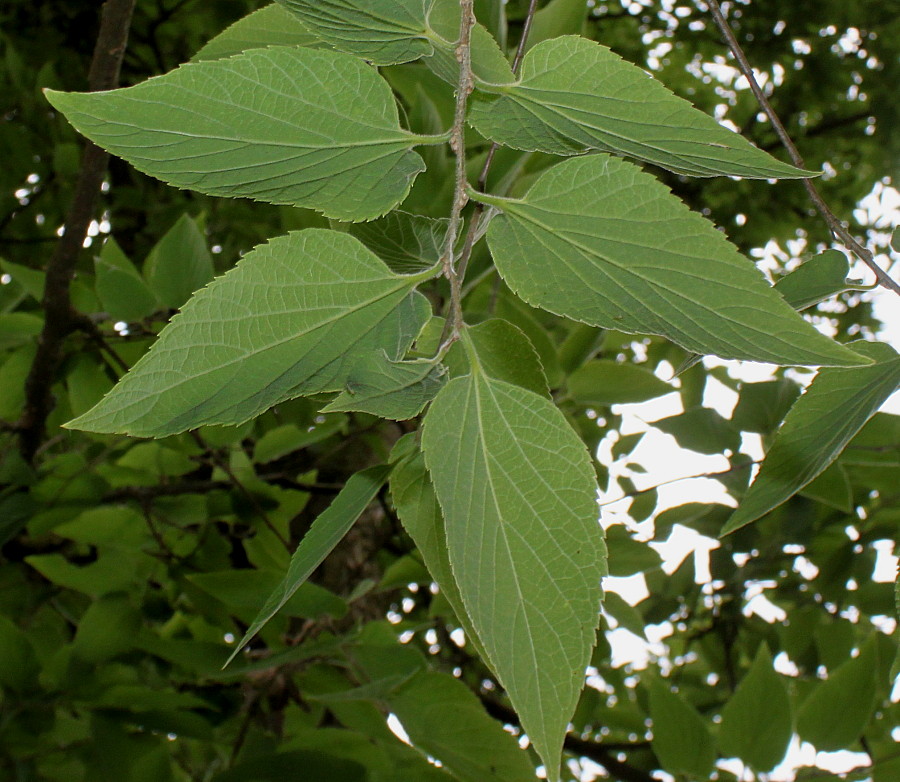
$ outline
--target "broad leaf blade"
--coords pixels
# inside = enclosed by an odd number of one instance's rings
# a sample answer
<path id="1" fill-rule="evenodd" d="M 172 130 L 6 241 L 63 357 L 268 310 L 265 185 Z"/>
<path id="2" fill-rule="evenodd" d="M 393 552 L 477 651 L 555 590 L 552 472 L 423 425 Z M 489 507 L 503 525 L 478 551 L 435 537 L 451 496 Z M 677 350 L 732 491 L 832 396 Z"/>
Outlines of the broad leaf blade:
<path id="1" fill-rule="evenodd" d="M 799 709 L 797 717 L 797 732 L 802 739 L 813 744 L 818 751 L 829 752 L 850 747 L 860 735 L 868 723 L 875 706 L 876 688 L 877 654 L 874 636 L 862 648 L 858 656 L 850 659 L 839 667 L 808 696 Z"/>
<path id="2" fill-rule="evenodd" d="M 450 560 L 468 614 L 500 680 L 522 720 L 522 724 L 546 765 L 549 779 L 557 779 L 560 753 L 568 722 L 574 712 L 593 644 L 601 595 L 600 580 L 605 573 L 605 550 L 598 522 L 595 480 L 588 451 L 566 422 L 559 410 L 548 400 L 528 390 L 484 375 L 480 367 L 471 375 L 455 378 L 440 392 L 426 415 L 421 447 L 444 515 Z"/>
<path id="3" fill-rule="evenodd" d="M 377 65 L 388 65 L 411 61 L 432 54 L 433 44 L 428 40 L 426 18 L 433 0 L 277 0 L 281 5 L 297 16 L 310 31 L 336 48 L 362 57 Z"/>
<path id="4" fill-rule="evenodd" d="M 449 220 L 416 215 L 400 211 L 395 211 L 378 220 L 350 225 L 346 229 L 377 255 L 393 270 L 399 273 L 413 273 L 432 267 L 440 260 Z"/>
<path id="5" fill-rule="evenodd" d="M 45 92 L 48 99 L 81 132 L 103 148 L 129 161 L 135 168 L 178 187 L 210 194 L 315 208 L 330 217 L 352 221 L 371 219 L 389 211 L 405 197 L 415 176 L 425 168 L 421 158 L 410 147 L 428 140 L 401 129 L 396 104 L 388 84 L 370 67 L 348 54 L 304 48 L 279 47 L 255 50 L 228 59 L 189 64 L 135 86 L 108 92 L 84 93 Z"/>
<path id="6" fill-rule="evenodd" d="M 587 405 L 606 406 L 614 404 L 638 403 L 676 391 L 674 387 L 660 379 L 648 368 L 633 364 L 600 359 L 588 362 L 574 371 L 568 379 L 568 394 L 577 402 Z"/>
<path id="7" fill-rule="evenodd" d="M 518 149 L 572 156 L 590 150 L 615 152 L 659 165 L 677 173 L 695 176 L 733 175 L 756 178 L 797 178 L 815 175 L 779 161 L 675 95 L 641 69 L 625 61 L 604 46 L 577 36 L 565 36 L 537 44 L 524 58 L 518 83 L 482 89 L 474 94 L 469 120 L 477 130 L 492 141 Z"/>
<path id="8" fill-rule="evenodd" d="M 442 365 L 431 360 L 391 361 L 385 353 L 364 357 L 350 373 L 345 384 L 345 389 L 321 412 L 362 412 L 397 421 L 407 420 L 417 416 L 439 391 L 446 379 L 446 370 Z"/>
<path id="9" fill-rule="evenodd" d="M 473 193 L 472 197 L 502 209 L 488 230 L 488 241 L 499 272 L 513 290 L 528 303 L 585 323 L 632 333 L 663 335 L 693 352 L 783 364 L 844 365 L 867 363 L 864 359 L 819 333 L 774 292 L 756 268 L 705 219 L 689 210 L 665 186 L 633 164 L 605 155 L 590 155 L 565 161 L 543 173 L 521 201 Z"/>
<path id="10" fill-rule="evenodd" d="M 126 256 L 114 238 L 110 236 L 105 241 L 99 255 L 95 259 L 95 290 L 103 308 L 113 319 L 127 321 L 136 321 L 148 316 L 160 308 L 160 303 L 140 275 L 137 269 Z"/>
<path id="11" fill-rule="evenodd" d="M 889 345 L 882 343 L 855 342 L 851 344 L 858 353 L 873 359 L 878 363 L 863 367 L 822 369 L 791 409 L 777 433 L 757 476 L 738 508 L 723 528 L 721 535 L 726 535 L 756 520 L 788 499 L 824 471 L 837 457 L 852 438 L 900 384 L 900 357 Z"/>
<path id="12" fill-rule="evenodd" d="M 394 359 L 406 351 L 427 317 L 427 306 L 420 294 L 410 295 L 411 289 L 431 272 L 416 276 L 397 276 L 350 235 L 320 229 L 310 229 L 274 239 L 247 254 L 234 269 L 199 292 L 166 327 L 153 347 L 95 408 L 68 424 L 69 428 L 160 437 L 205 424 L 238 424 L 280 402 L 298 396 L 341 390 L 359 358 L 381 349 Z"/>
<path id="13" fill-rule="evenodd" d="M 240 651 L 291 597 L 346 534 L 378 492 L 390 473 L 390 466 L 380 465 L 359 472 L 351 476 L 326 510 L 317 517 L 292 556 L 288 571 L 281 584 L 270 596 L 225 664 L 227 666 Z"/>
<path id="14" fill-rule="evenodd" d="M 452 569 L 448 554 L 445 524 L 431 480 L 427 472 L 423 454 L 414 444 L 415 435 L 410 434 L 398 441 L 392 454 L 392 459 L 411 444 L 414 450 L 396 463 L 390 477 L 391 496 L 402 524 L 415 543 L 429 572 L 452 608 L 464 631 L 467 641 L 472 643 L 478 653 L 488 665 L 489 660 L 469 618 Z"/>
<path id="15" fill-rule="evenodd" d="M 198 290 L 214 278 L 213 262 L 205 238 L 194 220 L 185 213 L 152 249 L 144 265 L 144 274 L 147 284 L 159 300 L 168 307 L 174 309 L 180 308 L 190 297 L 194 291 Z"/>
<path id="16" fill-rule="evenodd" d="M 793 732 L 790 698 L 785 683 L 773 667 L 772 659 L 766 644 L 761 644 L 750 669 L 723 710 L 719 736 L 720 749 L 727 756 L 740 758 L 757 772 L 768 772 L 781 762 L 787 751 Z"/>
<path id="17" fill-rule="evenodd" d="M 449 675 L 423 670 L 386 698 L 392 712 L 396 714 L 413 744 L 439 760 L 461 782 L 481 782 L 492 780 L 499 782 L 532 782 L 535 773 L 527 754 L 517 746 L 514 738 L 503 730 L 501 724 L 489 716 L 477 698 L 465 684 Z"/>
<path id="18" fill-rule="evenodd" d="M 713 769 L 715 760 L 715 747 L 706 722 L 698 713 L 695 708 L 661 682 L 655 680 L 650 683 L 649 705 L 653 731 L 652 748 L 664 769 L 673 774 L 685 774 L 698 779 L 708 778 Z"/>
<path id="19" fill-rule="evenodd" d="M 791 306 L 798 310 L 803 310 L 848 289 L 846 278 L 850 267 L 847 257 L 837 250 L 828 250 L 805 262 L 792 272 L 776 281 L 775 288 Z"/>
<path id="20" fill-rule="evenodd" d="M 277 3 L 273 3 L 251 13 L 234 23 L 207 43 L 192 57 L 192 61 L 215 60 L 236 55 L 250 49 L 274 46 L 295 46 L 320 47 L 325 45 L 303 25 L 295 15 Z"/>
<path id="21" fill-rule="evenodd" d="M 547 398 L 550 392 L 540 359 L 528 337 L 516 326 L 508 321 L 498 318 L 492 318 L 467 329 L 467 338 L 474 347 L 478 362 L 486 375 L 530 390 Z M 471 360 L 462 344 L 456 343 L 445 358 L 452 375 L 468 374 L 472 371 Z"/>

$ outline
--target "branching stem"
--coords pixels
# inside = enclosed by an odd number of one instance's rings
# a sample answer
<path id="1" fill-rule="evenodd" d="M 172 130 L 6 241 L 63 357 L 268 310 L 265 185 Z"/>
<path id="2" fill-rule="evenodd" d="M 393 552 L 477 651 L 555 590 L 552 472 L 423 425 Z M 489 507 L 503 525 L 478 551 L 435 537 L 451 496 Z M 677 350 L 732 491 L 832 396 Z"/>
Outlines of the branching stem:
<path id="1" fill-rule="evenodd" d="M 480 223 L 486 207 L 482 202 L 476 205 L 469 224 L 458 265 L 458 272 L 460 279 L 464 277 L 474 246 L 480 234 Z M 518 46 L 512 64 L 512 72 L 517 75 L 525 53 L 528 39 L 537 7 L 537 0 L 530 0 Z M 485 192 L 487 187 L 487 178 L 496 153 L 501 146 L 496 143 L 492 143 L 479 176 L 476 188 L 479 192 Z"/>
<path id="2" fill-rule="evenodd" d="M 782 144 L 786 149 L 794 165 L 801 169 L 806 167 L 799 152 L 757 81 L 751 65 L 726 19 L 717 0 L 705 0 L 716 25 L 737 61 L 739 69 L 748 81 L 750 87 L 758 103 L 769 119 Z M 810 179 L 803 179 L 803 184 L 814 207 L 827 224 L 832 234 L 866 264 L 875 275 L 879 285 L 900 295 L 900 285 L 883 269 L 877 264 L 872 253 L 852 236 L 841 221 L 830 209 Z"/>
<path id="3" fill-rule="evenodd" d="M 462 221 L 462 211 L 468 201 L 465 144 L 465 127 L 468 97 L 474 88 L 471 60 L 471 31 L 475 21 L 474 12 L 474 0 L 460 0 L 460 31 L 455 50 L 459 68 L 454 119 L 449 142 L 455 156 L 455 185 L 449 223 L 442 256 L 443 273 L 450 283 L 451 293 L 450 311 L 448 320 L 449 332 L 444 344 L 457 340 L 463 324 L 462 312 L 461 277 L 456 262 L 455 249 Z"/>

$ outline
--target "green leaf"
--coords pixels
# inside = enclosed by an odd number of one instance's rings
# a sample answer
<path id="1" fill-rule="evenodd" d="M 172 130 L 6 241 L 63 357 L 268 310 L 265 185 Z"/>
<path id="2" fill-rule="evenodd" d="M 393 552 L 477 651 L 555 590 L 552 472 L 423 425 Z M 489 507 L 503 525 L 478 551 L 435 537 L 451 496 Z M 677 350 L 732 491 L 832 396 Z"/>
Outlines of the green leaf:
<path id="1" fill-rule="evenodd" d="M 539 43 L 551 39 L 566 35 L 580 35 L 585 27 L 588 10 L 587 0 L 552 0 L 535 14 L 527 42 L 526 52 Z"/>
<path id="2" fill-rule="evenodd" d="M 565 161 L 543 173 L 521 201 L 471 192 L 471 197 L 502 209 L 488 230 L 488 240 L 497 268 L 510 287 L 528 303 L 582 322 L 632 333 L 663 335 L 691 351 L 735 358 L 785 364 L 841 365 L 865 363 L 863 359 L 822 335 L 786 304 L 748 260 L 704 218 L 688 210 L 665 186 L 633 164 L 605 155 L 591 155 Z"/>
<path id="3" fill-rule="evenodd" d="M 466 685 L 449 675 L 423 670 L 386 698 L 390 708 L 399 719 L 413 744 L 439 760 L 461 782 L 481 782 L 486 779 L 501 782 L 531 782 L 534 778 L 534 769 L 526 753 L 518 747 L 514 738 L 504 731 L 500 723 L 488 716 L 478 699 Z"/>
<path id="4" fill-rule="evenodd" d="M 199 61 L 221 59 L 242 53 L 247 50 L 272 46 L 291 46 L 320 47 L 324 44 L 306 28 L 295 15 L 277 3 L 271 4 L 251 13 L 234 23 L 202 47 L 191 59 L 195 62 Z"/>
<path id="5" fill-rule="evenodd" d="M 737 689 L 723 709 L 719 735 L 719 743 L 722 753 L 729 757 L 739 757 L 756 772 L 767 772 L 779 764 L 786 754 L 793 732 L 790 698 L 784 681 L 774 669 L 771 656 L 764 642 L 759 648 L 753 663 Z"/>
<path id="6" fill-rule="evenodd" d="M 425 163 L 410 147 L 436 140 L 411 134 L 400 127 L 396 103 L 389 87 L 373 68 L 345 53 L 303 48 L 279 47 L 254 50 L 228 59 L 189 64 L 135 86 L 110 92 L 72 93 L 46 91 L 47 99 L 81 132 L 106 150 L 129 161 L 135 168 L 178 187 L 218 196 L 247 197 L 271 203 L 311 207 L 332 218 L 355 221 L 381 216 L 402 201 Z"/>
<path id="7" fill-rule="evenodd" d="M 497 318 L 488 320 L 467 329 L 467 336 L 478 357 L 478 362 L 488 376 L 525 388 L 545 397 L 549 396 L 549 390 L 540 360 L 528 337 L 516 326 L 505 320 Z M 457 342 L 445 358 L 452 375 L 467 374 L 472 371 L 471 361 L 463 345 Z"/>
<path id="8" fill-rule="evenodd" d="M 742 431 L 770 434 L 778 427 L 800 394 L 800 386 L 785 377 L 773 380 L 756 383 L 742 383 L 739 390 L 739 399 L 732 413 L 731 421 L 734 426 Z"/>
<path id="9" fill-rule="evenodd" d="M 596 504 L 597 489 L 589 453 L 552 402 L 526 389 L 486 375 L 465 333 L 474 373 L 453 379 L 438 395 L 425 417 L 422 448 L 445 519 L 449 556 L 465 607 L 494 669 L 547 768 L 549 779 L 557 779 L 563 737 L 576 705 L 595 638 L 605 557 Z"/>
<path id="10" fill-rule="evenodd" d="M 857 352 L 878 362 L 869 366 L 846 369 L 822 369 L 806 391 L 793 406 L 779 429 L 756 478 L 738 508 L 725 525 L 721 534 L 726 535 L 756 520 L 788 499 L 824 471 L 837 457 L 848 443 L 900 384 L 900 356 L 888 344 L 861 342 L 850 343 Z"/>
<path id="11" fill-rule="evenodd" d="M 408 62 L 433 53 L 433 44 L 428 38 L 427 14 L 434 0 L 277 0 L 287 9 L 295 15 L 310 31 L 336 48 L 360 56 L 378 66 Z"/>
<path id="12" fill-rule="evenodd" d="M 407 420 L 416 417 L 439 391 L 446 379 L 446 368 L 433 360 L 392 361 L 383 351 L 361 359 L 349 374 L 343 391 L 330 403 L 322 409 L 322 413 L 346 411 L 362 412 L 397 421 Z"/>
<path id="13" fill-rule="evenodd" d="M 95 257 L 96 293 L 104 310 L 114 319 L 129 322 L 138 321 L 159 309 L 159 302 L 142 278 L 137 269 L 126 256 L 114 238 L 109 236 L 104 243 L 99 255 Z"/>
<path id="14" fill-rule="evenodd" d="M 639 610 L 631 605 L 616 592 L 607 591 L 604 598 L 603 611 L 606 615 L 613 618 L 619 626 L 646 640 L 645 622 Z M 610 546 L 610 563 L 614 562 L 614 555 Z"/>
<path id="15" fill-rule="evenodd" d="M 877 659 L 874 635 L 862 648 L 858 656 L 849 660 L 839 667 L 824 681 L 819 683 L 802 704 L 797 715 L 797 732 L 802 739 L 813 744 L 818 751 L 827 752 L 850 747 L 860 735 L 869 721 L 875 706 Z"/>
<path id="16" fill-rule="evenodd" d="M 131 603 L 127 595 L 122 593 L 116 593 L 103 596 L 91 604 L 79 621 L 78 628 L 73 644 L 75 653 L 82 659 L 94 664 L 103 662 L 132 649 L 137 641 L 141 623 L 141 618 Z"/>
<path id="17" fill-rule="evenodd" d="M 398 459 L 390 477 L 391 496 L 401 522 L 418 549 L 430 574 L 449 603 L 467 638 L 485 662 L 489 663 L 487 655 L 469 618 L 452 569 L 448 553 L 444 519 L 430 477 L 427 472 L 423 454 L 415 445 L 415 434 L 409 434 L 398 440 L 392 453 L 392 461 Z M 403 458 L 399 457 L 409 448 L 414 449 Z"/>
<path id="18" fill-rule="evenodd" d="M 793 308 L 802 310 L 829 298 L 840 292 L 855 287 L 847 284 L 846 278 L 850 268 L 849 261 L 844 254 L 836 250 L 827 250 L 805 262 L 792 272 L 777 280 L 774 287 Z"/>
<path id="19" fill-rule="evenodd" d="M 651 743 L 653 751 L 665 770 L 673 774 L 686 774 L 703 779 L 708 778 L 713 769 L 716 757 L 714 743 L 706 722 L 695 709 L 679 695 L 671 691 L 667 685 L 654 679 L 649 685 L 649 707 L 652 724 L 653 737 Z"/>
<path id="20" fill-rule="evenodd" d="M 608 527 L 606 531 L 606 544 L 609 554 L 609 575 L 617 577 L 625 577 L 650 570 L 661 566 L 662 561 L 659 553 L 645 542 L 635 540 L 631 532 L 622 524 L 615 524 Z"/>
<path id="21" fill-rule="evenodd" d="M 144 265 L 144 275 L 148 285 L 162 303 L 172 309 L 178 309 L 198 290 L 211 281 L 215 275 L 212 259 L 205 238 L 194 220 L 188 214 L 183 214 L 174 225 L 151 250 Z"/>
<path id="22" fill-rule="evenodd" d="M 387 479 L 391 467 L 380 465 L 360 471 L 351 476 L 326 510 L 317 517 L 291 557 L 290 566 L 281 584 L 270 596 L 227 661 L 226 666 L 267 622 L 278 612 L 340 541 L 373 499 Z"/>
<path id="23" fill-rule="evenodd" d="M 405 353 L 427 316 L 425 300 L 409 291 L 430 272 L 415 276 L 397 276 L 350 235 L 321 229 L 310 229 L 274 239 L 250 252 L 230 271 L 199 292 L 161 333 L 153 347 L 95 408 L 66 425 L 71 428 L 159 437 L 207 424 L 237 424 L 252 418 L 273 405 L 298 396 L 342 389 L 359 358 L 381 349 L 394 359 Z"/>
<path id="24" fill-rule="evenodd" d="M 566 36 L 536 44 L 524 58 L 518 83 L 498 86 L 484 86 L 474 94 L 469 119 L 477 131 L 493 141 L 517 149 L 571 155 L 590 150 L 616 152 L 658 165 L 677 173 L 695 176 L 731 175 L 758 178 L 796 178 L 815 175 L 778 161 L 674 94 L 640 68 L 624 60 L 602 45 L 577 36 Z"/>
<path id="25" fill-rule="evenodd" d="M 646 367 L 608 360 L 593 360 L 573 372 L 568 379 L 568 391 L 572 399 L 584 405 L 603 406 L 617 404 L 642 402 L 675 391 L 673 387 L 660 379 Z"/>
<path id="26" fill-rule="evenodd" d="M 43 297 L 45 281 L 45 273 L 28 267 L 10 262 L 4 259 L 0 259 L 0 271 L 6 274 L 9 274 L 13 281 L 21 285 L 24 290 L 38 302 L 42 301 Z"/>
<path id="27" fill-rule="evenodd" d="M 713 409 L 701 407 L 687 409 L 684 413 L 655 421 L 652 425 L 657 429 L 673 436 L 681 447 L 707 454 L 718 454 L 728 449 L 735 453 L 741 446 L 741 435 L 730 422 Z"/>
<path id="28" fill-rule="evenodd" d="M 840 461 L 835 461 L 816 478 L 800 490 L 799 494 L 830 506 L 849 514 L 853 512 L 853 493 L 851 483 L 846 469 Z"/>
<path id="29" fill-rule="evenodd" d="M 0 659 L 4 660 L 0 668 L 0 687 L 6 688 L 18 692 L 29 689 L 33 684 L 40 668 L 34 649 L 27 636 L 20 628 L 5 616 L 0 615 Z"/>
<path id="30" fill-rule="evenodd" d="M 346 226 L 347 230 L 377 255 L 394 271 L 400 273 L 415 273 L 434 266 L 440 259 L 443 252 L 444 239 L 450 220 L 431 218 L 399 211 L 395 211 L 378 220 Z"/>
<path id="31" fill-rule="evenodd" d="M 370 778 L 365 766 L 355 761 L 312 750 L 293 750 L 274 753 L 254 753 L 250 759 L 236 764 L 212 777 L 211 782 L 279 782 L 296 782 L 298 775 L 298 769 L 302 769 L 303 782 L 367 782 Z"/>

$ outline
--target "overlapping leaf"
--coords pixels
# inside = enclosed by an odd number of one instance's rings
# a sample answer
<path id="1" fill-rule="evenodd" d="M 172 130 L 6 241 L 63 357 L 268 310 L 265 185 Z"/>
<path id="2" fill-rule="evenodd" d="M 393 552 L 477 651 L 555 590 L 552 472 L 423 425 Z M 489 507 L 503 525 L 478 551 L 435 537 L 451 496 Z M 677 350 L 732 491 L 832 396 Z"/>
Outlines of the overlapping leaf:
<path id="1" fill-rule="evenodd" d="M 333 218 L 352 221 L 371 219 L 386 213 L 406 196 L 416 175 L 424 169 L 423 159 L 410 148 L 435 139 L 413 135 L 400 127 L 396 104 L 388 84 L 370 66 L 345 53 L 305 48 L 278 47 L 254 50 L 227 59 L 189 64 L 130 88 L 98 93 L 46 92 L 47 98 L 77 129 L 100 146 L 125 159 L 140 170 L 176 186 L 214 195 L 251 198 L 272 203 L 311 207 Z"/>
<path id="2" fill-rule="evenodd" d="M 373 499 L 386 480 L 391 468 L 385 465 L 378 465 L 352 475 L 327 509 L 318 516 L 294 552 L 288 570 L 279 586 L 269 597 L 229 658 L 229 663 L 259 630 L 278 612 L 340 541 Z"/>
<path id="3" fill-rule="evenodd" d="M 385 65 L 408 62 L 433 53 L 432 43 L 428 39 L 427 14 L 434 0 L 277 0 L 281 5 L 296 15 L 312 33 L 341 50 L 351 52 L 378 65 Z"/>
<path id="4" fill-rule="evenodd" d="M 250 49 L 272 46 L 296 46 L 319 47 L 326 45 L 304 26 L 295 15 L 277 3 L 274 2 L 247 15 L 233 24 L 211 40 L 194 55 L 191 61 L 214 60 L 232 56 Z"/>
<path id="5" fill-rule="evenodd" d="M 712 771 L 716 757 L 714 743 L 706 723 L 694 707 L 662 682 L 654 680 L 650 683 L 649 704 L 653 725 L 652 748 L 663 768 L 673 774 L 686 774 L 695 778 L 707 778 Z"/>
<path id="6" fill-rule="evenodd" d="M 900 356 L 889 345 L 882 343 L 855 342 L 851 345 L 857 352 L 874 360 L 874 365 L 860 367 L 823 369 L 787 414 L 756 478 L 738 508 L 722 530 L 723 536 L 759 518 L 785 501 L 824 471 L 837 457 L 846 445 L 883 403 L 900 386 Z"/>
<path id="7" fill-rule="evenodd" d="M 570 155 L 592 150 L 616 152 L 655 164 L 678 173 L 695 176 L 733 175 L 760 178 L 795 178 L 813 175 L 781 162 L 751 144 L 677 96 L 638 67 L 626 61 L 602 45 L 576 36 L 565 36 L 536 44 L 524 58 L 519 81 L 508 85 L 486 86 L 474 94 L 469 120 L 477 130 L 491 140 L 518 149 Z"/>
<path id="8" fill-rule="evenodd" d="M 723 710 L 719 741 L 722 752 L 727 756 L 738 756 L 753 769 L 760 772 L 770 771 L 785 757 L 792 734 L 792 720 L 790 698 L 785 683 L 774 669 L 771 656 L 765 644 L 761 644 L 750 669 Z"/>
<path id="9" fill-rule="evenodd" d="M 687 209 L 666 187 L 631 163 L 606 155 L 590 155 L 563 162 L 544 172 L 521 201 L 474 193 L 473 197 L 502 209 L 488 230 L 488 240 L 498 270 L 512 289 L 528 303 L 582 322 L 627 332 L 663 335 L 693 352 L 783 364 L 846 365 L 866 363 L 866 359 L 824 337 L 784 302 L 755 268 L 705 219 Z"/>
<path id="10" fill-rule="evenodd" d="M 810 307 L 843 291 L 859 288 L 859 285 L 846 279 L 850 266 L 848 259 L 844 254 L 836 250 L 828 250 L 804 262 L 795 270 L 778 280 L 775 285 L 776 290 L 783 295 L 786 301 L 794 308 L 800 310 Z"/>
<path id="11" fill-rule="evenodd" d="M 349 225 L 348 231 L 359 239 L 393 270 L 399 273 L 411 273 L 432 267 L 438 262 L 443 251 L 444 238 L 449 224 L 448 219 L 439 219 L 398 211 L 394 211 L 380 219 L 369 222 Z"/>
<path id="12" fill-rule="evenodd" d="M 383 352 L 363 357 L 350 373 L 346 381 L 344 390 L 321 411 L 325 412 L 358 411 L 394 420 L 407 420 L 418 415 L 437 393 L 446 380 L 446 370 L 440 363 L 425 359 L 405 361 L 393 361 Z"/>
<path id="13" fill-rule="evenodd" d="M 605 572 L 605 549 L 597 519 L 596 484 L 588 452 L 553 403 L 529 390 L 486 375 L 470 343 L 473 374 L 455 378 L 440 392 L 426 415 L 421 446 L 445 520 L 450 560 L 466 610 L 498 676 L 522 720 L 522 724 L 546 764 L 550 780 L 557 777 L 562 742 L 581 689 L 594 640 L 601 594 L 599 583 Z"/>
<path id="14" fill-rule="evenodd" d="M 199 292 L 162 332 L 156 344 L 94 409 L 69 424 L 70 428 L 158 437 L 213 423 L 237 424 L 284 400 L 313 393 L 341 390 L 357 362 L 374 351 L 385 351 L 393 360 L 402 357 L 429 314 L 423 297 L 409 292 L 431 272 L 413 276 L 396 275 L 351 235 L 319 229 L 309 229 L 272 240 L 247 254 L 234 269 Z"/>

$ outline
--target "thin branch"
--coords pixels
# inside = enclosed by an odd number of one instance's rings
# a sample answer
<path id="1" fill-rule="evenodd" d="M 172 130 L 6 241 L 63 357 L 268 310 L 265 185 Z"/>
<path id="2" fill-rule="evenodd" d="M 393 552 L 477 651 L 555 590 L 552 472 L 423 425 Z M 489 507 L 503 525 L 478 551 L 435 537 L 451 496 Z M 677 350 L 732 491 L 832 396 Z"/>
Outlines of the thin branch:
<path id="1" fill-rule="evenodd" d="M 443 273 L 450 283 L 451 293 L 450 313 L 448 319 L 449 332 L 442 348 L 456 340 L 463 326 L 461 292 L 461 279 L 456 267 L 455 248 L 462 220 L 462 211 L 468 201 L 465 146 L 465 126 L 468 97 L 474 88 L 471 60 L 471 31 L 474 24 L 474 0 L 460 0 L 460 31 L 455 50 L 459 68 L 454 119 L 451 130 L 450 145 L 455 155 L 455 186 L 449 224 L 443 251 Z"/>
<path id="2" fill-rule="evenodd" d="M 62 358 L 63 341 L 79 327 L 79 315 L 73 308 L 70 296 L 70 286 L 87 231 L 94 214 L 101 186 L 107 170 L 108 154 L 90 142 L 85 147 L 76 184 L 74 197 L 65 221 L 64 232 L 46 269 L 45 291 L 42 305 L 45 317 L 35 356 L 25 383 L 26 403 L 18 425 L 21 454 L 26 461 L 32 461 L 45 435 L 46 421 L 53 407 L 51 390 Z M 88 77 L 89 91 L 109 90 L 117 86 L 135 0 L 107 0 L 101 10 L 100 28 Z"/>
<path id="3" fill-rule="evenodd" d="M 463 279 L 475 244 L 479 235 L 481 219 L 485 209 L 485 205 L 479 202 L 475 206 L 468 228 L 458 266 L 459 279 Z M 513 74 L 517 75 L 525 52 L 534 17 L 537 10 L 537 0 L 530 0 L 529 7 L 523 25 L 521 37 L 511 66 Z M 485 192 L 487 187 L 487 179 L 496 153 L 501 146 L 496 143 L 492 143 L 489 149 L 477 182 L 476 189 L 481 192 Z"/>
<path id="4" fill-rule="evenodd" d="M 717 0 L 705 0 L 712 16 L 720 32 L 728 45 L 760 106 L 768 117 L 782 144 L 786 149 L 794 165 L 800 168 L 805 168 L 805 164 L 800 154 L 756 79 L 751 65 L 723 14 Z M 900 285 L 883 269 L 876 263 L 873 254 L 849 233 L 842 222 L 834 215 L 817 190 L 810 179 L 803 179 L 803 184 L 811 201 L 828 226 L 834 236 L 863 261 L 875 275 L 880 285 L 900 295 Z"/>

